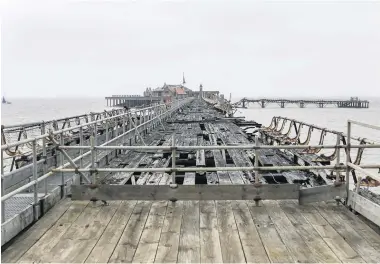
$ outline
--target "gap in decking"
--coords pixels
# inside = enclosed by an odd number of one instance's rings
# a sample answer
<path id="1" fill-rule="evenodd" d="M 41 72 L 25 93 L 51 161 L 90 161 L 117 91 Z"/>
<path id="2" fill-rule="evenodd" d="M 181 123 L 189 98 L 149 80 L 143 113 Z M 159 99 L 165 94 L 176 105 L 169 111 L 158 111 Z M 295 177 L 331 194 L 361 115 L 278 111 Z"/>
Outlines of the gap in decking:
<path id="1" fill-rule="evenodd" d="M 138 180 L 140 175 L 141 175 L 141 172 L 133 172 L 133 173 L 132 175 L 125 184 L 126 185 L 132 185 L 132 176 L 134 176 L 135 178 L 136 183 L 137 181 Z"/>
<path id="2" fill-rule="evenodd" d="M 207 184 L 207 180 L 206 173 L 205 173 L 202 175 L 198 173 L 196 173 L 195 176 L 195 184 Z"/>
<path id="3" fill-rule="evenodd" d="M 188 153 L 180 153 L 179 156 L 180 161 L 182 159 L 187 159 L 188 157 Z"/>
<path id="4" fill-rule="evenodd" d="M 210 157 L 212 158 L 207 158 L 205 159 L 205 163 L 206 167 L 215 167 L 215 161 L 214 157 Z"/>
<path id="5" fill-rule="evenodd" d="M 235 165 L 235 164 L 228 151 L 227 149 L 225 152 L 226 160 L 226 164 L 230 164 Z"/>
<path id="6" fill-rule="evenodd" d="M 177 159 L 176 161 L 176 165 L 187 167 L 195 167 L 196 165 L 196 160 L 194 159 Z M 170 161 L 168 166 L 170 167 L 172 166 L 172 162 Z"/>
<path id="7" fill-rule="evenodd" d="M 288 183 L 287 179 L 282 175 L 278 175 L 278 174 L 276 175 L 264 175 L 262 176 L 266 181 L 268 184 L 283 184 Z"/>
<path id="8" fill-rule="evenodd" d="M 185 172 L 176 172 L 176 184 L 183 184 L 185 175 Z"/>
<path id="9" fill-rule="evenodd" d="M 202 131 L 206 131 L 205 124 L 204 123 L 200 123 L 199 125 Z"/>
<path id="10" fill-rule="evenodd" d="M 162 146 L 166 140 L 165 139 L 161 139 L 157 145 L 158 146 Z"/>
<path id="11" fill-rule="evenodd" d="M 259 161 L 259 166 L 262 167 L 273 167 L 273 164 L 261 164 Z M 265 173 L 277 173 L 277 170 L 267 170 L 269 171 L 265 171 Z"/>

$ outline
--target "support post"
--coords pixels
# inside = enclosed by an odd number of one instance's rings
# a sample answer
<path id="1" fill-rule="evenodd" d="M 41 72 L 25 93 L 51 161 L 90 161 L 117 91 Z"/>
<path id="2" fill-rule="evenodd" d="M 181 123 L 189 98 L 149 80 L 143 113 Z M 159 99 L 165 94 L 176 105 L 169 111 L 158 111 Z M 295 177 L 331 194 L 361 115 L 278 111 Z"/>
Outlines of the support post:
<path id="1" fill-rule="evenodd" d="M 109 139 L 109 123 L 107 119 L 106 121 L 106 129 L 105 138 L 105 142 L 108 143 Z M 110 153 L 107 153 L 106 156 L 106 165 L 108 165 L 108 154 Z"/>
<path id="2" fill-rule="evenodd" d="M 64 185 L 65 187 L 65 181 L 64 174 L 65 173 L 61 172 L 61 198 L 63 198 L 65 194 L 65 190 Z M 64 164 L 64 157 L 62 152 L 60 152 L 60 164 L 58 165 L 63 166 Z M 60 133 L 60 145 L 64 145 L 64 142 L 63 133 Z"/>
<path id="3" fill-rule="evenodd" d="M 98 130 L 97 126 L 97 122 L 95 122 L 94 125 L 94 146 L 95 146 L 99 145 L 97 143 L 97 130 Z M 95 161 L 98 160 L 97 157 L 97 152 L 95 152 Z"/>
<path id="4" fill-rule="evenodd" d="M 172 169 L 173 169 L 172 173 L 171 177 L 172 175 L 172 183 L 173 185 L 176 184 L 176 172 L 174 171 L 176 167 L 176 156 L 175 139 L 175 133 L 173 133 L 172 140 Z"/>
<path id="5" fill-rule="evenodd" d="M 68 161 L 74 168 L 75 169 L 79 169 L 77 165 L 75 163 L 65 151 L 66 150 L 62 149 L 59 148 L 60 144 L 56 141 L 55 140 L 52 134 L 50 134 L 50 140 L 57 146 L 63 159 L 65 157 Z M 87 182 L 91 182 L 90 181 L 83 173 L 84 172 L 78 172 L 81 176 L 87 180 Z M 64 183 L 64 179 L 63 177 L 63 181 Z M 62 142 L 61 145 L 63 145 Z M 61 166 L 63 165 L 62 163 Z"/>
<path id="6" fill-rule="evenodd" d="M 255 168 L 256 168 L 260 167 L 259 166 L 258 159 L 258 151 L 257 147 L 254 151 L 255 155 L 255 159 L 254 164 Z M 255 184 L 259 184 L 260 183 L 259 179 L 260 175 L 259 177 L 259 171 L 256 169 L 255 171 Z M 255 146 L 258 147 L 259 147 L 259 137 L 257 136 L 255 136 Z"/>
<path id="7" fill-rule="evenodd" d="M 260 186 L 260 177 L 258 167 L 259 167 L 258 156 L 258 149 L 256 148 L 254 152 L 255 154 L 255 159 L 254 163 L 255 171 L 255 185 L 256 187 Z M 255 146 L 258 147 L 259 147 L 259 137 L 257 136 L 255 136 Z M 259 206 L 259 200 L 255 200 L 255 205 L 258 206 Z"/>
<path id="8" fill-rule="evenodd" d="M 143 139 L 138 130 L 138 129 L 135 124 L 132 120 L 130 113 L 128 116 L 129 116 L 129 121 L 134 127 L 135 132 L 140 138 L 143 144 L 146 145 Z"/>
<path id="9" fill-rule="evenodd" d="M 122 145 L 124 146 L 125 142 L 126 134 L 125 136 L 126 129 L 125 129 L 127 124 L 126 123 L 126 112 L 128 111 L 124 110 L 124 113 L 122 119 L 122 131 L 123 135 L 122 140 Z"/>
<path id="10" fill-rule="evenodd" d="M 33 140 L 32 145 L 33 164 L 33 180 L 35 181 L 34 186 L 34 192 L 33 190 L 34 196 L 33 210 L 34 216 L 34 220 L 37 221 L 38 219 L 38 185 L 37 178 L 38 180 L 37 161 L 37 151 L 36 147 L 37 143 L 36 140 Z"/>
<path id="11" fill-rule="evenodd" d="M 83 146 L 84 141 L 83 136 L 83 127 L 80 127 L 79 130 L 79 135 L 80 143 L 79 141 L 80 146 Z M 80 149 L 80 155 L 81 157 L 79 161 L 79 167 L 82 168 L 83 168 L 83 159 L 82 157 L 83 153 L 83 149 Z M 81 174 L 80 175 L 79 180 L 79 184 L 82 184 L 83 182 L 83 178 Z"/>
<path id="12" fill-rule="evenodd" d="M 95 170 L 95 153 L 96 151 L 94 147 L 95 145 L 95 139 L 92 135 L 90 138 L 91 152 L 91 169 L 94 170 Z M 94 171 L 92 171 L 91 174 L 93 176 L 92 178 L 92 182 L 90 183 L 95 184 L 96 182 L 96 176 Z"/>
<path id="13" fill-rule="evenodd" d="M 339 134 L 337 134 L 337 140 L 336 145 L 337 149 L 336 164 L 337 167 L 340 165 L 340 149 L 339 147 L 341 139 L 341 135 Z M 340 170 L 337 168 L 336 171 L 336 184 L 340 183 L 341 179 L 340 178 Z"/>
<path id="14" fill-rule="evenodd" d="M 351 123 L 348 119 L 347 126 L 347 138 L 346 145 L 347 143 L 346 156 L 346 206 L 348 203 L 349 191 L 350 173 L 350 168 L 347 164 L 351 161 L 350 156 L 351 135 Z M 360 184 L 360 182 L 357 183 Z"/>
<path id="15" fill-rule="evenodd" d="M 47 158 L 46 141 L 46 137 L 43 137 L 42 140 L 42 159 L 44 159 L 43 166 L 43 174 L 44 176 L 47 172 Z M 44 186 L 45 196 L 47 195 L 48 191 L 47 177 L 44 181 Z M 41 133 L 43 136 L 46 132 L 46 129 L 45 124 L 46 123 L 42 122 L 41 127 Z"/>

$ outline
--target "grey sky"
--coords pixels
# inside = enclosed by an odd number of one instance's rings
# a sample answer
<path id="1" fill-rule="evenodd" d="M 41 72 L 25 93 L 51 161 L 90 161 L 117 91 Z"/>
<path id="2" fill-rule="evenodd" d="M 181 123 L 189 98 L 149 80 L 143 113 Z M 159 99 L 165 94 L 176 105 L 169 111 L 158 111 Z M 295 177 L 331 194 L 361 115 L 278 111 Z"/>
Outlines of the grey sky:
<path id="1" fill-rule="evenodd" d="M 137 1 L 61 1 L 14 0 L 1 3 L 2 27 L 2 93 L 8 96 L 102 96 L 114 94 L 140 94 L 148 86 L 154 88 L 165 83 L 180 83 L 184 71 L 188 86 L 196 90 L 201 82 L 207 90 L 219 90 L 228 95 L 231 91 L 234 96 L 351 96 L 355 95 L 380 96 L 380 2 L 304 2 L 208 1 Z"/>

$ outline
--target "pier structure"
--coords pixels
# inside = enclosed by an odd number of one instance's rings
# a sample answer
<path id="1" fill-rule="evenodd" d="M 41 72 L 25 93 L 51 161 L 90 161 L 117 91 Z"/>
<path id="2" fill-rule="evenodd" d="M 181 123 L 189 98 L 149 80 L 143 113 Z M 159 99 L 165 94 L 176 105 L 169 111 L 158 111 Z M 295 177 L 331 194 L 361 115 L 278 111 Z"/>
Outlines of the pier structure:
<path id="1" fill-rule="evenodd" d="M 236 108 L 247 108 L 251 104 L 257 103 L 262 107 L 260 108 L 265 108 L 269 104 L 278 104 L 281 108 L 285 108 L 285 106 L 290 104 L 294 104 L 302 108 L 306 107 L 308 105 L 314 105 L 319 108 L 323 108 L 327 106 L 332 106 L 340 108 L 369 108 L 369 101 L 365 100 L 360 100 L 356 97 L 351 97 L 351 100 L 333 100 L 325 99 L 315 100 L 293 99 L 256 99 L 244 98 L 233 104 Z"/>
<path id="2" fill-rule="evenodd" d="M 380 180 L 378 175 L 368 172 L 365 168 L 379 168 L 380 164 L 353 164 L 350 154 L 353 149 L 380 148 L 380 146 L 366 142 L 358 144 L 351 134 L 352 126 L 363 126 L 379 130 L 379 127 L 349 120 L 347 134 L 336 134 L 337 145 L 298 145 L 299 136 L 286 144 L 270 145 L 265 137 L 275 134 L 285 126 L 277 116 L 268 127 L 236 117 L 226 116 L 226 112 L 210 99 L 191 97 L 165 105 L 157 105 L 147 109 L 138 109 L 139 113 L 126 111 L 119 115 L 77 126 L 49 132 L 35 138 L 1 146 L 3 151 L 13 147 L 31 142 L 33 147 L 32 174 L 29 181 L 2 195 L 3 214 L 2 231 L 8 238 L 7 248 L 2 252 L 2 260 L 7 263 L 24 262 L 155 262 L 159 263 L 210 262 L 286 263 L 293 262 L 377 262 L 380 258 L 380 236 L 347 209 L 347 205 L 379 225 L 380 205 L 362 195 L 360 183 L 355 186 L 351 178 L 353 171 Z M 40 172 L 36 169 L 41 149 L 35 147 L 43 140 L 47 140 L 60 155 L 56 164 Z M 346 150 L 345 158 L 337 151 L 334 158 L 318 160 L 303 150 L 315 148 Z M 14 214 L 6 213 L 19 196 L 32 198 L 26 208 Z M 10 175 L 1 175 L 9 180 L 28 169 L 19 168 Z M 34 221 L 38 221 L 26 231 L 9 242 L 8 240 Z M 70 136 L 76 140 L 65 142 L 64 132 L 78 131 Z M 49 148 L 43 144 L 40 159 L 46 159 Z M 248 125 L 256 131 L 248 133 L 245 129 Z"/>
<path id="3" fill-rule="evenodd" d="M 113 107 L 117 106 L 121 107 L 125 106 L 131 108 L 135 107 L 146 106 L 156 103 L 160 103 L 161 101 L 161 97 L 142 96 L 138 95 L 113 95 L 105 98 L 107 103 L 107 106 L 111 106 Z"/>

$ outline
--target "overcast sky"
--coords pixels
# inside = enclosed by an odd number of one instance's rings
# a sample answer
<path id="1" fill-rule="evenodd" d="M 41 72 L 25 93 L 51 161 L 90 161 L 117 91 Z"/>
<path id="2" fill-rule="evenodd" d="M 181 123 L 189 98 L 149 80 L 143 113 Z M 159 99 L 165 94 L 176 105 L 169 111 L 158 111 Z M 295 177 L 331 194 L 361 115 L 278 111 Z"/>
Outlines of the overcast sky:
<path id="1" fill-rule="evenodd" d="M 1 2 L 2 28 L 2 93 L 8 97 L 21 96 L 102 96 L 114 94 L 141 94 L 146 87 L 156 88 L 164 83 L 173 84 L 181 83 L 183 71 L 189 88 L 198 89 L 200 83 L 208 90 L 219 90 L 226 94 L 232 93 L 233 97 L 244 96 L 258 97 L 263 96 L 380 96 L 380 2 L 304 2 L 290 1 L 286 2 L 222 1 L 121 1 L 65 1 L 13 0 Z"/>

